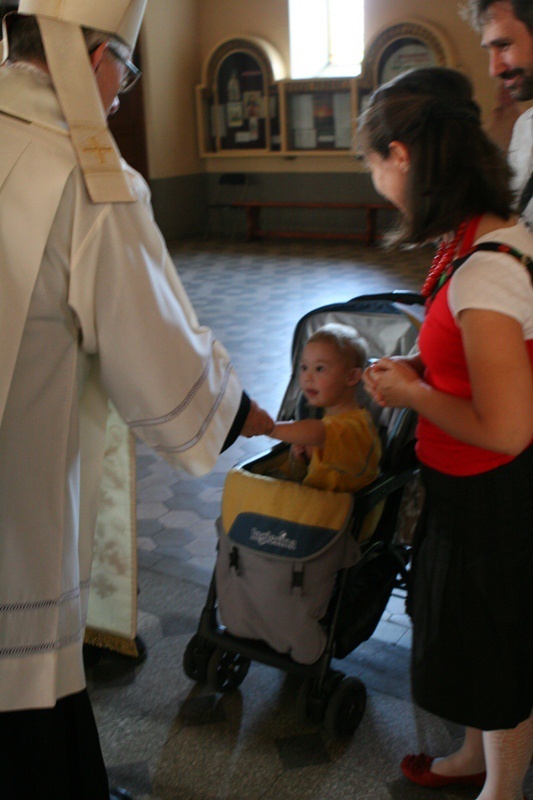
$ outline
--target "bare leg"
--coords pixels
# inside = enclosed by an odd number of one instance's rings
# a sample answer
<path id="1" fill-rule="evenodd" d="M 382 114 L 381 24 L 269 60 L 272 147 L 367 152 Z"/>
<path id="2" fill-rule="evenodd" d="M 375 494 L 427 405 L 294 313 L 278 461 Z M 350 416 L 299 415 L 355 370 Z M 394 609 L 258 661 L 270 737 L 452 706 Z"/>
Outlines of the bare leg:
<path id="1" fill-rule="evenodd" d="M 448 756 L 440 758 L 436 758 L 431 765 L 431 772 L 442 775 L 448 776 L 477 774 L 485 771 L 485 760 L 484 753 L 483 736 L 481 731 L 475 728 L 467 727 L 465 730 L 465 737 L 462 745 L 460 749 Z"/>
<path id="2" fill-rule="evenodd" d="M 483 739 L 487 769 L 487 779 L 478 800 L 523 800 L 523 782 L 533 754 L 533 715 L 513 729 L 483 732 Z"/>

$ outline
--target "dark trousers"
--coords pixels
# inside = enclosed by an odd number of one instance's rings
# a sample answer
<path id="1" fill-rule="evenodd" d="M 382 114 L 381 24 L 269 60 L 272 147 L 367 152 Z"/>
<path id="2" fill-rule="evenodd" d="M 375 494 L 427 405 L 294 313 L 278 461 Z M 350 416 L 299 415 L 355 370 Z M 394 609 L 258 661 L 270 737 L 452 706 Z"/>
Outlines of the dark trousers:
<path id="1" fill-rule="evenodd" d="M 88 695 L 85 690 L 59 700 L 54 708 L 0 712 L 0 797 L 11 800 L 109 800 L 109 787 L 94 716 Z"/>

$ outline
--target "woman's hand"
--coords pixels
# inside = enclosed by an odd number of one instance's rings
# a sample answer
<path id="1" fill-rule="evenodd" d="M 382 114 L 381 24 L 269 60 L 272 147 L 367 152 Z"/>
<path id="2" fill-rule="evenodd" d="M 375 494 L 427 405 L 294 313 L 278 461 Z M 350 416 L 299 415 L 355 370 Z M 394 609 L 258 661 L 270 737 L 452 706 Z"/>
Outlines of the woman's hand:
<path id="1" fill-rule="evenodd" d="M 364 386 L 372 398 L 382 407 L 410 407 L 412 404 L 413 390 L 422 384 L 419 372 L 403 359 L 382 358 L 366 369 L 363 375 Z"/>

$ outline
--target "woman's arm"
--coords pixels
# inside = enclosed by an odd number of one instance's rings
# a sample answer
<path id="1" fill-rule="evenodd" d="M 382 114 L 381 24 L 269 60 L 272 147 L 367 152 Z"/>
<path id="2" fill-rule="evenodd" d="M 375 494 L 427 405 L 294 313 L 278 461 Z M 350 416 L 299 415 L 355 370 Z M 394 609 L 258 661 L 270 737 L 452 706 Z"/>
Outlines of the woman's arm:
<path id="1" fill-rule="evenodd" d="M 325 440 L 325 426 L 322 420 L 316 419 L 307 419 L 303 420 L 284 422 L 276 422 L 272 430 L 268 435 L 273 438 L 292 444 L 307 446 L 321 446 Z"/>
<path id="2" fill-rule="evenodd" d="M 374 384 L 383 399 L 382 405 L 411 407 L 450 435 L 469 444 L 516 456 L 527 446 L 533 437 L 533 379 L 531 366 L 520 323 L 508 315 L 486 310 L 466 309 L 459 314 L 458 322 L 462 331 L 463 342 L 472 391 L 472 400 L 464 399 L 433 389 L 408 368 L 389 359 L 381 359 L 373 377 Z"/>

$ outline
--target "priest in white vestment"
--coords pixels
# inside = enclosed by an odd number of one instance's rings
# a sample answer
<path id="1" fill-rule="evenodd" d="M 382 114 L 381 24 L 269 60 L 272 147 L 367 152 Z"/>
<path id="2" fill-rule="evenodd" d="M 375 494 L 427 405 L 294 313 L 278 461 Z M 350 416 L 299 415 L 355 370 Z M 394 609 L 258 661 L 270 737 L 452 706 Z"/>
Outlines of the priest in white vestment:
<path id="1" fill-rule="evenodd" d="M 273 421 L 243 391 L 226 352 L 209 329 L 200 326 L 152 216 L 147 187 L 142 178 L 122 162 L 108 129 L 105 118 L 137 75 L 129 61 L 147 0 L 21 0 L 18 14 L 8 20 L 8 60 L 0 69 L 0 742 L 0 793 L 10 800 L 101 800 L 129 796 L 109 789 L 84 679 L 82 649 L 109 399 L 132 431 L 177 467 L 199 476 L 211 468 L 221 450 L 238 436 L 269 432 Z"/>

